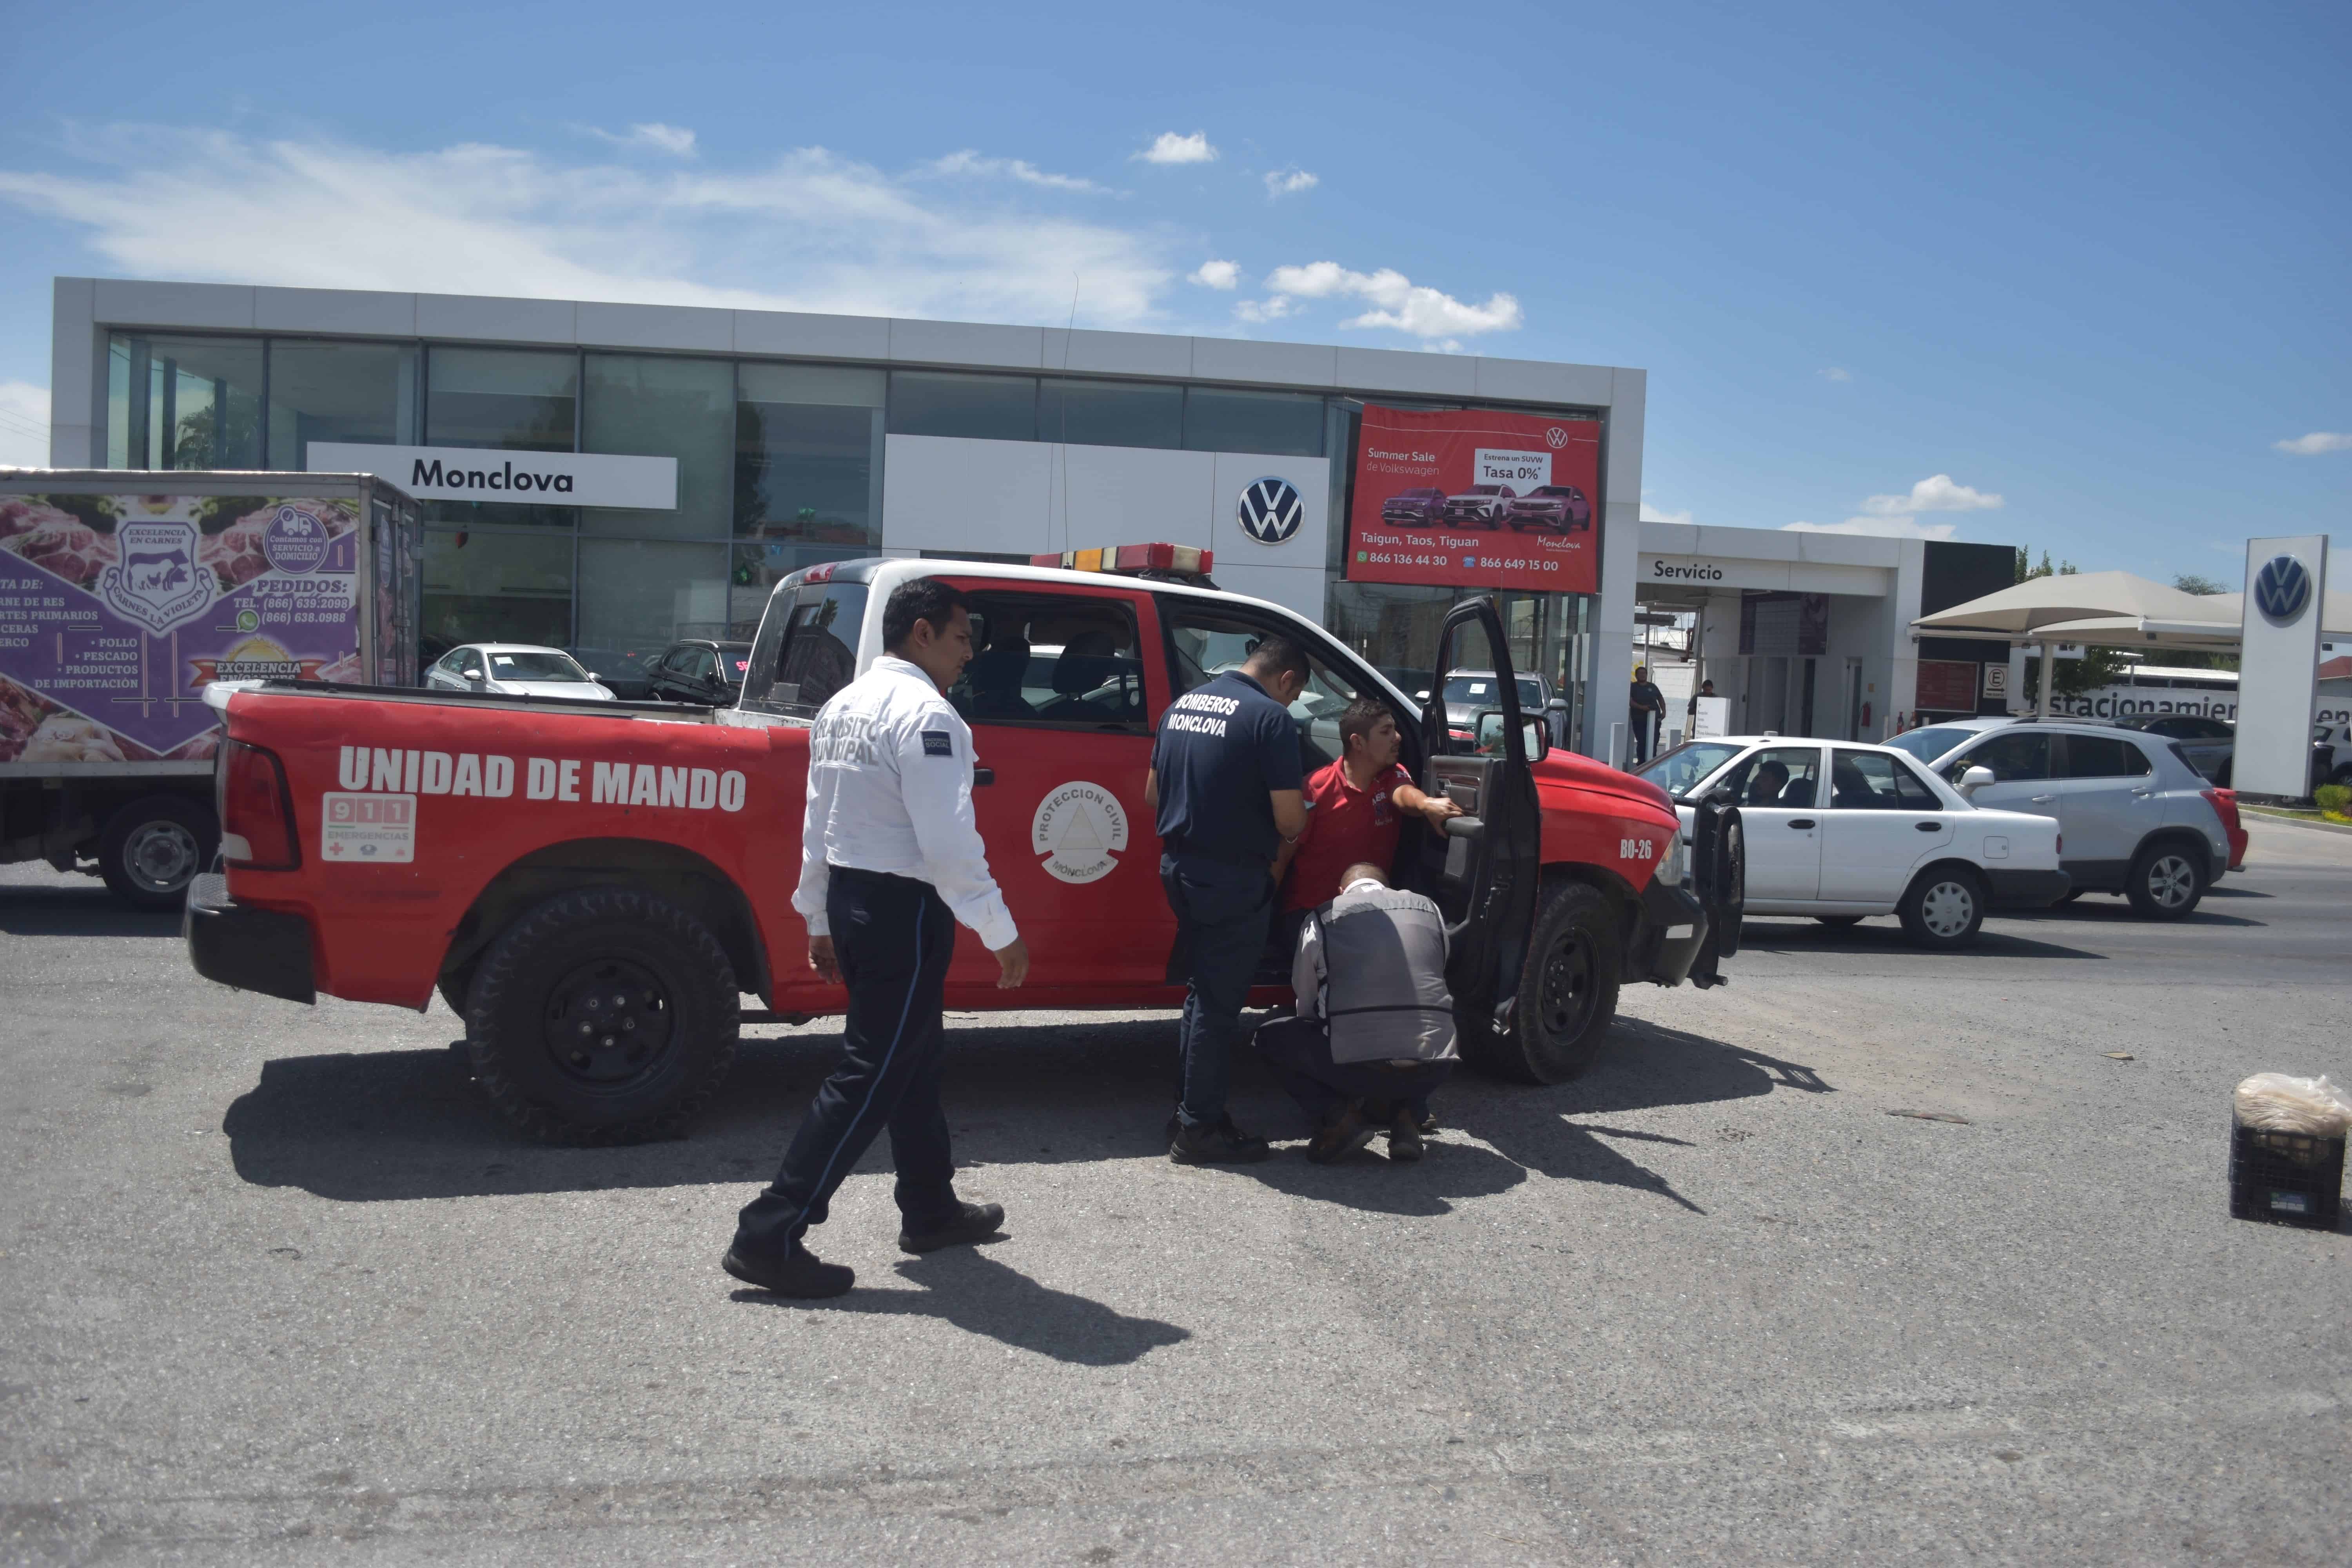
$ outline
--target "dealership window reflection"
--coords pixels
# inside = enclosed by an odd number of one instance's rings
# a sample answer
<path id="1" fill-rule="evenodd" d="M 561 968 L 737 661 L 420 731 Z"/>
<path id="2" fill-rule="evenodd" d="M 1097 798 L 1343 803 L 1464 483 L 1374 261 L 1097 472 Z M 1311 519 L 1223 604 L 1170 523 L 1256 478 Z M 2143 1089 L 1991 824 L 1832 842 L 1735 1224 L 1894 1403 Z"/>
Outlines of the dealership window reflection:
<path id="1" fill-rule="evenodd" d="M 572 622 L 572 541 L 568 537 L 530 532 L 454 531 L 435 530 L 425 533 L 420 663 L 430 663 L 460 644 L 478 641 L 508 641 L 562 647 L 571 644 Z"/>
<path id="2" fill-rule="evenodd" d="M 735 534 L 765 542 L 753 560 L 788 572 L 801 565 L 870 552 L 878 547 L 886 374 L 859 368 L 747 363 L 739 366 L 735 432 Z"/>
<path id="3" fill-rule="evenodd" d="M 716 538 L 727 535 L 734 399 L 734 367 L 727 361 L 590 353 L 583 360 L 581 450 L 593 453 L 672 458 L 677 460 L 677 504 L 674 510 L 582 509 L 583 532 L 636 537 Z"/>
<path id="4" fill-rule="evenodd" d="M 259 468 L 262 465 L 263 344 L 257 340 L 116 334 L 110 339 L 108 447 L 110 466 L 138 468 Z"/>
<path id="5" fill-rule="evenodd" d="M 413 446 L 417 444 L 418 350 L 411 346 L 275 341 L 269 346 L 268 462 L 272 469 L 301 470 L 307 468 L 310 442 Z"/>

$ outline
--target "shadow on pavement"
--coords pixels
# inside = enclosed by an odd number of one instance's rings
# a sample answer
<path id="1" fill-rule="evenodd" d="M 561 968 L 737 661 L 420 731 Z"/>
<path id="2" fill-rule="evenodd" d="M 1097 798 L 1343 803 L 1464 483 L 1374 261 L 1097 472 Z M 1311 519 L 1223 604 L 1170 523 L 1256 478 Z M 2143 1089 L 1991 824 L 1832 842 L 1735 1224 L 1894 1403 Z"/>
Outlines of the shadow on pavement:
<path id="1" fill-rule="evenodd" d="M 257 1185 L 296 1187 L 335 1201 L 366 1202 L 739 1183 L 748 1190 L 770 1177 L 809 1098 L 837 1058 L 838 1031 L 823 1024 L 783 1037 L 746 1039 L 718 1106 L 684 1140 L 613 1148 L 552 1148 L 524 1142 L 491 1113 L 449 1049 L 320 1055 L 265 1062 L 258 1083 L 230 1104 L 222 1123 L 238 1176 Z M 1449 1213 L 1452 1199 L 1497 1193 L 1523 1180 L 1526 1170 L 1672 1194 L 1661 1179 L 1610 1145 L 1610 1131 L 1570 1121 L 1665 1106 L 1729 1100 L 1782 1090 L 1829 1091 L 1811 1069 L 1692 1034 L 1621 1018 L 1591 1073 L 1570 1084 L 1534 1089 L 1460 1074 L 1436 1098 L 1438 1118 L 1488 1146 L 1441 1140 L 1422 1165 L 1390 1167 L 1376 1152 L 1330 1168 L 1309 1165 L 1295 1148 L 1245 1172 L 1300 1195 L 1399 1215 Z M 951 1031 L 944 1091 L 960 1167 L 1161 1157 L 1172 1085 L 1173 1019 L 1117 1019 L 1097 1023 L 963 1027 Z M 1236 1066 L 1236 1115 L 1245 1125 L 1277 1137 L 1304 1138 L 1299 1114 L 1245 1049 Z M 887 1137 L 861 1161 L 859 1170 L 888 1169 Z"/>
<path id="2" fill-rule="evenodd" d="M 971 1247 L 960 1247 L 897 1264 L 898 1276 L 923 1288 L 917 1290 L 867 1288 L 865 1282 L 845 1296 L 818 1300 L 795 1300 L 749 1289 L 732 1292 L 732 1300 L 804 1310 L 933 1317 L 969 1332 L 1072 1364 L 1105 1366 L 1130 1364 L 1154 1349 L 1190 1339 L 1190 1331 L 1158 1320 L 1129 1317 L 1089 1298 L 1051 1289 Z"/>
<path id="3" fill-rule="evenodd" d="M 1829 926 L 1807 918 L 1749 918 L 1743 923 L 1742 948 L 1783 954 L 1817 952 L 1902 953 L 1924 959 L 1961 963 L 1984 956 L 2105 962 L 2109 955 L 2015 934 L 1992 922 L 2048 920 L 2053 913 L 2063 918 L 2067 911 L 2002 911 L 1993 914 L 1971 947 L 1941 952 L 1913 945 L 1894 917 L 1875 917 L 1852 926 Z"/>
<path id="4" fill-rule="evenodd" d="M 0 933 L 16 936 L 109 937 L 178 937 L 181 926 L 179 911 L 138 911 L 116 900 L 105 888 L 93 880 L 88 887 L 0 886 Z"/>

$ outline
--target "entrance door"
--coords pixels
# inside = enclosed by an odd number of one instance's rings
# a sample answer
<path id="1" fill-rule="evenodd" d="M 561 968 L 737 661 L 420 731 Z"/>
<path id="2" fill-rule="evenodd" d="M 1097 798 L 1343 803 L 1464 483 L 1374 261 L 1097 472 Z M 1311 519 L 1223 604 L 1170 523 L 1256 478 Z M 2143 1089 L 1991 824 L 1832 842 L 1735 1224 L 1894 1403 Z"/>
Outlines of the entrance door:
<path id="1" fill-rule="evenodd" d="M 1843 738 L 1849 741 L 1862 742 L 1862 662 L 1859 658 L 1850 657 L 1844 660 L 1843 704 L 1845 712 Z"/>
<path id="2" fill-rule="evenodd" d="M 1521 708 L 1510 657 L 1492 599 L 1479 597 L 1454 605 L 1440 629 L 1431 697 L 1422 718 L 1425 792 L 1450 795 L 1475 825 L 1425 837 L 1416 889 L 1438 901 L 1449 936 L 1448 980 L 1465 1050 L 1475 1050 L 1496 1033 L 1494 1019 L 1515 995 L 1535 906 L 1541 855 L 1539 806 L 1529 764 L 1530 718 Z M 1471 738 L 1455 740 L 1447 721 L 1443 693 L 1453 668 L 1492 668 L 1497 677 L 1496 722 L 1473 719 Z M 1475 647 L 1482 631 L 1486 648 Z"/>
<path id="3" fill-rule="evenodd" d="M 1143 792 L 1152 742 L 1146 675 L 1139 593 L 1010 590 L 1004 582 L 960 583 L 971 600 L 977 653 L 948 696 L 972 728 L 976 765 L 990 773 L 972 796 L 994 876 L 1032 953 L 1034 986 L 1078 991 L 1160 984 L 1174 925 L 1158 880 L 1158 845 Z M 993 986 L 994 960 L 968 933 L 961 938 L 950 985 Z"/>

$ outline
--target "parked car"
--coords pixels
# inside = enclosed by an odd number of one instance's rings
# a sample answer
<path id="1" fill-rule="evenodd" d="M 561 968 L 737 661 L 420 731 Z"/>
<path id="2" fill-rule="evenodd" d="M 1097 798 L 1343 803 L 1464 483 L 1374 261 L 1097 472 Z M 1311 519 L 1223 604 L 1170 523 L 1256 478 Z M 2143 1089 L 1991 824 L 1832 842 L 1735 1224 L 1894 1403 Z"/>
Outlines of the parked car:
<path id="1" fill-rule="evenodd" d="M 1591 530 L 1591 512 L 1589 500 L 1579 488 L 1563 485 L 1545 485 L 1510 501 L 1505 518 L 1515 531 L 1530 527 L 1544 527 L 1561 533 Z"/>
<path id="2" fill-rule="evenodd" d="M 1381 520 L 1384 524 L 1410 528 L 1441 526 L 1446 496 L 1441 488 L 1418 488 L 1401 492 L 1387 499 L 1381 505 Z"/>
<path id="3" fill-rule="evenodd" d="M 591 672 L 597 681 L 609 689 L 621 700 L 646 700 L 650 694 L 648 669 L 649 657 L 646 650 L 586 647 L 570 647 L 565 650 Z"/>
<path id="4" fill-rule="evenodd" d="M 2352 724 L 2339 723 L 2333 725 L 2315 724 L 2315 782 L 2352 785 Z"/>
<path id="5" fill-rule="evenodd" d="M 2183 756 L 2204 777 L 2221 785 L 2230 784 L 2235 736 L 2232 722 L 2200 715 L 2182 714 L 2143 714 L 2122 717 L 2114 721 L 2119 727 L 2164 737 L 2177 742 Z"/>
<path id="6" fill-rule="evenodd" d="M 1457 741 L 1471 741 L 1477 711 L 1496 709 L 1501 701 L 1496 678 L 1493 670 L 1465 670 L 1449 673 L 1443 693 L 1450 737 Z M 1515 677 L 1521 712 L 1545 719 L 1550 745 L 1565 745 L 1569 703 L 1543 675 L 1519 672 Z M 1422 686 L 1412 689 L 1426 691 L 1426 679 Z"/>
<path id="7" fill-rule="evenodd" d="M 1675 799 L 1687 841 L 1698 801 L 1727 789 L 1738 803 L 1746 840 L 1746 913 L 1810 915 L 1830 925 L 1851 925 L 1872 916 L 1896 915 L 1911 941 L 1929 948 L 1958 948 L 1975 941 L 1989 907 L 2046 907 L 2066 897 L 2072 884 L 2061 863 L 2059 825 L 2048 816 L 1981 806 L 1895 747 L 1768 736 L 1700 739 L 1675 748 L 1636 772 Z"/>
<path id="8" fill-rule="evenodd" d="M 1506 520 L 1508 505 L 1517 496 L 1509 486 L 1483 484 L 1445 499 L 1441 512 L 1442 522 L 1449 525 L 1495 528 Z"/>
<path id="9" fill-rule="evenodd" d="M 659 658 L 647 666 L 648 696 L 653 700 L 731 707 L 740 693 L 751 653 L 751 643 L 709 639 L 681 639 L 671 644 Z"/>
<path id="10" fill-rule="evenodd" d="M 2174 920 L 2190 913 L 2212 881 L 2242 866 L 2247 840 L 2232 793 L 2211 784 L 2191 765 L 2174 741 L 2147 731 L 2077 721 L 1964 721 L 1894 738 L 1925 747 L 1949 741 L 1928 763 L 1947 782 L 1964 786 L 1972 769 L 1986 768 L 1993 776 L 1972 793 L 1976 804 L 2049 816 L 2061 824 L 2074 892 L 2123 893 L 2144 918 Z"/>
<path id="11" fill-rule="evenodd" d="M 429 668 L 423 683 L 427 689 L 487 695 L 565 698 L 583 700 L 612 700 L 614 693 L 593 679 L 586 668 L 561 648 L 525 645 L 486 643 L 459 645 Z"/>

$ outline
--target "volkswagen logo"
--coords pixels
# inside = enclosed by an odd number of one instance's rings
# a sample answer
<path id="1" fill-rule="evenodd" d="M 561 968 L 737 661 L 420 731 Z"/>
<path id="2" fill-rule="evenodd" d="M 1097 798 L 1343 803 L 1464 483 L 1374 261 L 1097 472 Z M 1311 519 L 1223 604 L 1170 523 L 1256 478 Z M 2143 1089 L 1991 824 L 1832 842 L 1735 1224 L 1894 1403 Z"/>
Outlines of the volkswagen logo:
<path id="1" fill-rule="evenodd" d="M 2302 562 L 2293 555 L 2282 554 L 2273 558 L 2259 570 L 2253 584 L 2254 600 L 2263 616 L 2274 624 L 2284 625 L 2293 621 L 2308 603 L 2311 593 L 2311 575 Z"/>
<path id="2" fill-rule="evenodd" d="M 1273 546 L 1286 542 L 1297 534 L 1304 520 L 1304 500 L 1295 485 L 1278 477 L 1264 477 L 1250 483 L 1241 494 L 1237 520 L 1243 531 L 1259 543 Z"/>
<path id="3" fill-rule="evenodd" d="M 1548 428 L 1546 432 L 1547 444 L 1551 448 L 1557 450 L 1564 447 L 1569 438 L 1569 433 L 1561 426 L 1554 426 Z"/>

